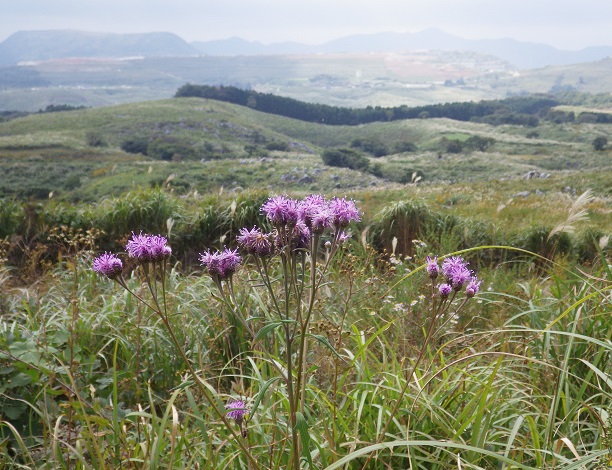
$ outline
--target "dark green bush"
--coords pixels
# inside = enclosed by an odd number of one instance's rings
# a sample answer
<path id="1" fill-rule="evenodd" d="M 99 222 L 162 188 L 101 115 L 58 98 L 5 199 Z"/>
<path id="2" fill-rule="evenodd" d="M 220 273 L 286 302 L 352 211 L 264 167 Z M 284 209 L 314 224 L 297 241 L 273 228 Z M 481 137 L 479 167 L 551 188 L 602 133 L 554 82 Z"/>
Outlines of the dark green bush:
<path id="1" fill-rule="evenodd" d="M 405 153 L 414 152 L 417 150 L 417 146 L 414 143 L 406 141 L 402 141 L 400 142 L 396 142 L 393 146 L 393 153 Z"/>
<path id="2" fill-rule="evenodd" d="M 387 146 L 379 140 L 374 138 L 358 138 L 353 140 L 350 144 L 352 148 L 357 148 L 362 150 L 370 154 L 375 157 L 381 157 L 389 154 L 389 150 Z"/>
<path id="3" fill-rule="evenodd" d="M 169 161 L 172 160 L 188 159 L 196 157 L 194 150 L 190 145 L 186 144 L 178 139 L 171 137 L 160 137 L 150 142 L 147 147 L 147 155 L 153 158 Z"/>
<path id="4" fill-rule="evenodd" d="M 367 170 L 369 166 L 369 159 L 355 150 L 344 148 L 326 149 L 322 155 L 322 159 L 325 164 L 330 166 L 350 168 L 356 170 Z"/>
<path id="5" fill-rule="evenodd" d="M 599 136 L 593 139 L 592 145 L 595 151 L 603 151 L 606 147 L 608 145 L 608 141 L 607 137 L 601 136 Z"/>
<path id="6" fill-rule="evenodd" d="M 137 154 L 148 155 L 148 151 L 149 139 L 142 137 L 133 137 L 122 142 L 120 147 L 124 151 L 128 153 Z"/>

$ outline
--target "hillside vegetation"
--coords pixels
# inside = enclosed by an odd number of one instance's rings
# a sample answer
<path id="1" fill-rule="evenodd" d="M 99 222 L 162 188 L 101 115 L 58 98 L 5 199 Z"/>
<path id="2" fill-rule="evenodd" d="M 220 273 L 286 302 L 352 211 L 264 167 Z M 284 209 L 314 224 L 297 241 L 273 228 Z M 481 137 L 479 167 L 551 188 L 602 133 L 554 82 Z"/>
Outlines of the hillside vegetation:
<path id="1" fill-rule="evenodd" d="M 290 469 L 503 468 L 540 469 L 606 468 L 612 453 L 610 412 L 612 365 L 610 237 L 612 207 L 610 123 L 598 122 L 606 110 L 581 98 L 546 108 L 532 125 L 429 117 L 334 126 L 291 118 L 219 100 L 185 97 L 92 109 L 62 106 L 0 122 L 0 389 L 0 468 L 62 469 Z"/>
<path id="2" fill-rule="evenodd" d="M 428 205 L 436 213 L 453 215 L 490 224 L 486 230 L 490 239 L 509 243 L 526 230 L 549 230 L 566 219 L 575 198 L 589 189 L 596 198 L 589 205 L 589 221 L 575 227 L 580 236 L 591 233 L 603 235 L 609 230 L 611 186 L 610 149 L 594 151 L 593 139 L 608 135 L 609 124 L 564 119 L 560 123 L 550 119 L 538 119 L 538 126 L 501 125 L 436 118 L 376 122 L 353 126 L 309 123 L 214 100 L 195 98 L 179 98 L 162 101 L 31 115 L 0 123 L 0 162 L 4 176 L 0 184 L 0 197 L 43 202 L 51 198 L 50 205 L 77 202 L 98 205 L 100 201 L 130 192 L 157 188 L 186 202 L 186 213 L 213 194 L 227 202 L 248 190 L 298 194 L 351 194 L 365 202 L 364 209 L 371 216 L 391 201 L 415 198 Z M 95 211 L 70 224 L 88 230 L 102 214 Z M 546 115 L 567 116 L 573 111 L 552 109 Z M 335 160 L 342 154 L 361 163 L 355 164 Z M 51 226 L 57 223 L 53 216 L 44 224 Z M 547 209 L 546 220 L 541 219 L 542 207 Z"/>

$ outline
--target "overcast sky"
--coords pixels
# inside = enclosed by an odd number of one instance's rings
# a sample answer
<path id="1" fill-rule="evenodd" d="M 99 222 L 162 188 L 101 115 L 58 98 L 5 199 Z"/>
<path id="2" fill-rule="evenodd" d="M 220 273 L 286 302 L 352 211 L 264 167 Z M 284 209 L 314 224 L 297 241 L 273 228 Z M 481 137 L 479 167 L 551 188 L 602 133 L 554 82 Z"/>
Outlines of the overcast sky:
<path id="1" fill-rule="evenodd" d="M 576 49 L 597 45 L 612 45 L 612 0 L 303 0 L 0 0 L 0 42 L 19 30 L 71 29 L 87 31 L 126 33 L 164 31 L 176 33 L 187 41 L 223 39 L 235 37 L 266 43 L 289 41 L 318 44 L 350 34 L 384 32 L 417 32 L 430 27 L 436 27 L 466 39 L 475 39 L 511 37 L 517 40 L 549 44 L 562 49 Z"/>

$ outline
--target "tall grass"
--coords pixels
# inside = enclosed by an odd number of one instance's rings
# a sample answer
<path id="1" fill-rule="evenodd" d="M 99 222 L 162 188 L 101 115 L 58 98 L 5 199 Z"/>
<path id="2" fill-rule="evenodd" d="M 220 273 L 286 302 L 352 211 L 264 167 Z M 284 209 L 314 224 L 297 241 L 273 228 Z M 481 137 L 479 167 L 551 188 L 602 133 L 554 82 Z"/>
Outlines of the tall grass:
<path id="1" fill-rule="evenodd" d="M 116 285 L 100 279 L 90 271 L 91 253 L 68 250 L 42 281 L 22 289 L 11 288 L 7 276 L 1 278 L 4 295 L 0 334 L 0 401 L 0 462 L 8 468 L 287 468 L 291 459 L 291 429 L 299 429 L 302 468 L 425 468 L 606 468 L 610 453 L 611 352 L 612 272 L 605 252 L 596 247 L 597 257 L 587 273 L 559 258 L 560 264 L 544 261 L 540 272 L 529 274 L 530 260 L 480 268 L 479 276 L 485 280 L 481 293 L 461 311 L 455 306 L 432 323 L 430 289 L 422 261 L 430 247 L 413 245 L 413 258 L 384 256 L 355 242 L 340 252 L 319 292 L 310 331 L 320 339 L 309 343 L 305 360 L 303 412 L 293 423 L 287 382 L 274 377 L 288 363 L 280 327 L 233 358 L 224 347 L 230 326 L 213 280 L 169 268 L 164 277 L 168 315 L 163 320 Z M 258 290 L 258 282 L 245 267 L 233 279 L 236 302 L 249 318 L 262 317 L 270 296 Z M 223 234 L 229 243 L 237 228 L 232 219 L 248 226 L 257 215 L 253 205 L 238 201 L 226 208 Z M 231 398 L 244 400 L 250 410 L 244 429 L 222 421 L 217 412 Z M 145 296 L 136 273 L 125 280 L 132 293 Z M 283 277 L 280 263 L 269 276 L 272 281 Z M 198 386 L 187 365 L 194 368 L 205 389 Z M 462 254 L 475 259 L 485 248 Z M 250 463 L 238 440 L 256 460 Z M 188 362 L 175 351 L 178 342 Z"/>

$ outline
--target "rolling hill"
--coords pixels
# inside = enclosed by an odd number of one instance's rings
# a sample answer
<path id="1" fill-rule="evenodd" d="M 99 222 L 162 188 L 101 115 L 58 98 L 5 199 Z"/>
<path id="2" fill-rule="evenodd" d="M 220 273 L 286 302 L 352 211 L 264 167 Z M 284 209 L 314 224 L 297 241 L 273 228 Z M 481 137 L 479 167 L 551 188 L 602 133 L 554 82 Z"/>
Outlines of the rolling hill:
<path id="1" fill-rule="evenodd" d="M 424 119 L 375 123 L 357 126 L 332 126 L 310 123 L 259 112 L 246 107 L 198 98 L 181 98 L 74 111 L 38 114 L 0 123 L 0 161 L 4 177 L 0 183 L 0 196 L 46 198 L 52 191 L 56 197 L 89 200 L 143 186 L 170 184 L 178 194 L 203 193 L 225 189 L 265 187 L 281 190 L 323 191 L 395 186 L 410 181 L 414 173 L 421 175 L 421 184 L 436 184 L 469 181 L 474 182 L 521 180 L 526 174 L 549 175 L 537 186 L 543 191 L 554 179 L 557 190 L 588 177 L 588 186 L 609 193 L 610 151 L 593 152 L 592 139 L 609 133 L 609 124 L 587 124 L 542 122 L 537 129 L 511 125 L 499 126 L 446 119 Z M 351 148 L 366 155 L 370 165 L 366 171 L 358 171 L 324 165 L 321 156 L 325 149 Z M 492 144 L 481 150 L 465 149 L 458 153 L 448 150 L 448 142 L 466 142 L 476 137 Z M 367 153 L 365 143 L 386 145 L 386 155 L 376 158 Z M 144 145 L 128 152 L 121 149 L 134 148 L 141 141 Z"/>

